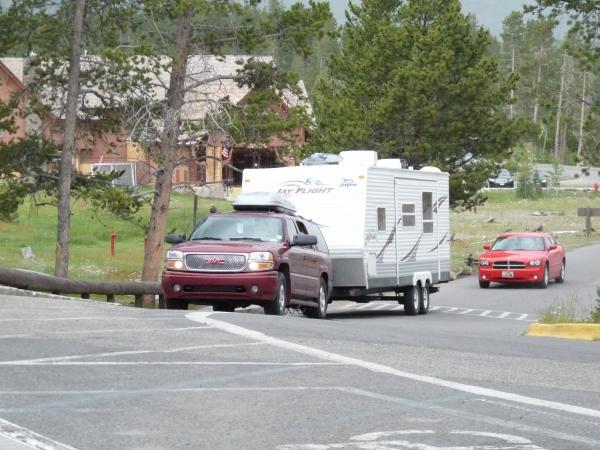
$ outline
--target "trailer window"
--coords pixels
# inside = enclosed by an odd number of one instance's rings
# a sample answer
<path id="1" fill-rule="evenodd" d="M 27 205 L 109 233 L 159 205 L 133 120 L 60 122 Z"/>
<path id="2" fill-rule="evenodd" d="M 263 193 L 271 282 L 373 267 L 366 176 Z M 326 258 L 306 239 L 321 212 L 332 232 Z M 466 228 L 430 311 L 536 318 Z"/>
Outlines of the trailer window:
<path id="1" fill-rule="evenodd" d="M 423 192 L 422 195 L 423 220 L 423 233 L 433 233 L 433 209 L 432 192 Z"/>
<path id="2" fill-rule="evenodd" d="M 377 208 L 378 231 L 385 231 L 386 229 L 386 209 L 384 208 Z"/>
<path id="3" fill-rule="evenodd" d="M 402 225 L 405 227 L 414 227 L 416 223 L 415 214 L 415 204 L 402 204 Z"/>

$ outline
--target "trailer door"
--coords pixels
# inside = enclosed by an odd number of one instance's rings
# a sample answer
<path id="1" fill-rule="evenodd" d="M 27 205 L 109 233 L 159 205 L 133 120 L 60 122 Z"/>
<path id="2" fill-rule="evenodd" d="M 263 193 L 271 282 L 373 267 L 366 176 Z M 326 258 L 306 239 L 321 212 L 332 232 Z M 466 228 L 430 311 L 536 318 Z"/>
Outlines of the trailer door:
<path id="1" fill-rule="evenodd" d="M 438 201 L 438 182 L 434 179 L 421 179 L 409 177 L 395 177 L 394 182 L 394 192 L 396 233 L 395 234 L 397 282 L 399 286 L 411 285 L 414 272 L 428 272 L 440 274 L 440 263 L 438 247 L 439 237 L 439 228 L 436 219 L 435 209 Z"/>

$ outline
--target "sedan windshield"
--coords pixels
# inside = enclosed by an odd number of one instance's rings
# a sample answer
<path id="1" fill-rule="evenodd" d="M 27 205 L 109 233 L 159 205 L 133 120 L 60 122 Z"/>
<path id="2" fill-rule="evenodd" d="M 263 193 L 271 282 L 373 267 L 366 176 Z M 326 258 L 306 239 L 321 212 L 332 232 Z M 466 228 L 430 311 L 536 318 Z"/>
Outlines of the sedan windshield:
<path id="1" fill-rule="evenodd" d="M 241 241 L 283 242 L 283 228 L 281 219 L 270 217 L 246 216 L 233 214 L 229 215 L 208 216 L 201 222 L 200 222 L 190 237 L 190 240 L 208 240 Z"/>
<path id="2" fill-rule="evenodd" d="M 541 251 L 545 250 L 543 239 L 541 237 L 521 236 L 513 236 L 511 237 L 499 237 L 492 246 L 492 250 L 514 250 L 537 251 Z"/>

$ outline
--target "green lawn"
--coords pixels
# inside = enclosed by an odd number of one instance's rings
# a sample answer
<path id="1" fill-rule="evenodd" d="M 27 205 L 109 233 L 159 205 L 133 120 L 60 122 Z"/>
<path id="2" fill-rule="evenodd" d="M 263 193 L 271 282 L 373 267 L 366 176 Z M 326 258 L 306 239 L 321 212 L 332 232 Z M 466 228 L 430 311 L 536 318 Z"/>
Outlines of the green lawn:
<path id="1" fill-rule="evenodd" d="M 507 231 L 530 231 L 542 225 L 544 231 L 554 234 L 559 242 L 568 249 L 600 242 L 600 236 L 596 231 L 589 236 L 584 235 L 585 217 L 577 217 L 577 207 L 600 207 L 600 194 L 592 192 L 575 191 L 545 192 L 541 198 L 530 200 L 517 199 L 514 190 L 487 192 L 488 202 L 475 211 L 451 212 L 451 232 L 455 233 L 451 246 L 452 258 L 452 267 L 455 271 L 465 266 L 464 260 L 470 252 L 475 257 L 482 253 L 482 245 L 493 240 L 497 234 Z M 600 230 L 600 218 L 592 219 L 593 225 Z M 550 214 L 546 216 L 536 216 L 531 214 L 538 211 Z"/>
<path id="2" fill-rule="evenodd" d="M 102 212 L 96 213 L 81 202 L 73 205 L 71 225 L 70 258 L 69 276 L 73 278 L 96 280 L 139 280 L 143 260 L 144 244 L 144 231 L 138 225 L 117 219 L 110 215 Z M 0 266 L 27 269 L 53 274 L 56 236 L 56 208 L 49 206 L 33 209 L 29 204 L 25 204 L 19 210 L 17 219 L 10 223 L 0 221 Z M 167 230 L 188 233 L 192 228 L 193 212 L 193 197 L 189 194 L 174 193 L 172 197 Z M 220 211 L 232 209 L 228 201 L 216 199 L 199 199 L 197 218 L 199 219 L 207 213 L 210 205 L 215 204 Z M 110 253 L 110 236 L 113 231 L 118 234 L 113 258 Z M 31 247 L 34 257 L 30 259 L 23 259 L 21 249 L 25 247 Z M 149 217 L 149 208 L 146 208 L 140 215 L 146 224 Z"/>

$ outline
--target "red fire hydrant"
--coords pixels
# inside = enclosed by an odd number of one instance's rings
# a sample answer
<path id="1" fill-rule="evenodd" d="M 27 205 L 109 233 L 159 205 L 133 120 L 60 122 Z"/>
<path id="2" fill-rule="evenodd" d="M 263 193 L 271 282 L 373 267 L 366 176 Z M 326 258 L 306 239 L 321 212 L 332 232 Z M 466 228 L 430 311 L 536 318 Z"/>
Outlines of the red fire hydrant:
<path id="1" fill-rule="evenodd" d="M 600 185 L 597 181 L 596 183 L 594 183 L 593 187 L 595 192 L 599 192 L 600 190 Z"/>
<path id="2" fill-rule="evenodd" d="M 115 245 L 116 239 L 118 235 L 117 233 L 113 231 L 111 234 L 111 256 L 115 257 Z"/>

